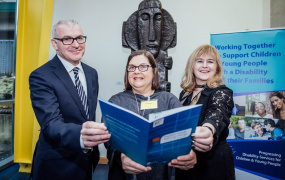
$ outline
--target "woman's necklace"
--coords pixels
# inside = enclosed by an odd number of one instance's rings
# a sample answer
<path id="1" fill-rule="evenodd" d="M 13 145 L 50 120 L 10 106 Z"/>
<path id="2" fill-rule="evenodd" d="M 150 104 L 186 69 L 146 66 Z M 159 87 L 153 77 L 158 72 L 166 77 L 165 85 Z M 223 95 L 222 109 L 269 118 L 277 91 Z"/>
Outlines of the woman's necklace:
<path id="1" fill-rule="evenodd" d="M 140 110 L 136 96 L 137 95 L 133 92 L 136 102 L 137 106 L 138 113 L 139 115 L 144 116 L 145 110 L 144 108 L 143 113 L 142 115 L 140 114 Z M 150 96 L 149 95 L 148 100 L 150 100 Z"/>
<path id="2" fill-rule="evenodd" d="M 198 101 L 200 97 L 201 93 L 206 87 L 207 86 L 203 87 L 204 88 L 200 91 L 193 97 L 191 99 L 190 105 L 196 104 Z M 194 92 L 193 94 L 194 90 L 192 93 L 193 96 Z"/>
<path id="3" fill-rule="evenodd" d="M 195 87 L 196 88 L 204 88 L 208 85 L 205 85 L 207 84 L 201 85 L 196 84 Z"/>

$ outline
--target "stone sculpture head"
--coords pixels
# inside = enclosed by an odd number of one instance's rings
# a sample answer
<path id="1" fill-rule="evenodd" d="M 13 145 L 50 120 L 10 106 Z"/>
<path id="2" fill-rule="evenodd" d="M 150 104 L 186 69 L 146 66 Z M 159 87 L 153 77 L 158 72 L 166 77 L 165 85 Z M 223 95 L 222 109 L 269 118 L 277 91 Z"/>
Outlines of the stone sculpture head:
<path id="1" fill-rule="evenodd" d="M 129 48 L 133 51 L 143 49 L 151 52 L 156 60 L 158 67 L 158 71 L 160 78 L 161 89 L 163 90 L 170 91 L 170 86 L 172 85 L 168 81 L 168 76 L 167 71 L 171 69 L 173 64 L 172 57 L 168 57 L 167 50 L 168 48 L 172 48 L 176 46 L 176 24 L 171 16 L 162 6 L 159 0 L 144 0 L 138 5 L 138 10 L 133 13 L 123 24 L 122 37 L 122 44 L 124 48 Z"/>
<path id="2" fill-rule="evenodd" d="M 161 37 L 162 33 L 162 14 L 161 5 L 159 1 L 151 0 L 149 1 L 144 1 L 140 3 L 139 8 L 138 14 L 138 18 L 139 44 L 141 49 L 144 49 L 150 51 L 153 55 L 156 58 L 160 50 Z"/>
<path id="3" fill-rule="evenodd" d="M 159 0 L 143 0 L 139 5 L 138 10 L 133 13 L 128 19 L 128 20 L 123 23 L 122 41 L 123 47 L 130 48 L 134 51 L 134 50 L 143 49 L 147 50 L 151 52 L 156 59 L 160 50 L 167 51 L 168 48 L 176 47 L 176 24 L 171 16 L 167 11 L 163 9 Z"/>

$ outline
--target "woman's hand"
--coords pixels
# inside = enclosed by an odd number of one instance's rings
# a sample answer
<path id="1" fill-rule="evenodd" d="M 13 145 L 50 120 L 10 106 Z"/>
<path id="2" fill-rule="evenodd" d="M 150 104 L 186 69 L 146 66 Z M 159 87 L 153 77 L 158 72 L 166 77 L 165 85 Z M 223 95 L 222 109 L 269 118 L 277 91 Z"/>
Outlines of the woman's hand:
<path id="1" fill-rule="evenodd" d="M 213 134 L 215 133 L 215 129 L 212 125 L 207 123 L 207 125 L 204 125 L 209 127 L 205 127 L 201 126 L 197 127 L 195 133 L 192 137 L 193 141 L 192 142 L 195 149 L 195 150 L 203 152 L 206 152 L 211 150 L 213 146 L 213 139 L 214 141 Z M 209 129 L 210 127 L 212 130 L 212 131 Z"/>
<path id="2" fill-rule="evenodd" d="M 124 154 L 122 152 L 121 157 L 122 167 L 125 172 L 125 173 L 130 174 L 136 174 L 149 171 L 151 170 L 151 167 L 146 167 L 142 165 L 135 162 L 128 157 Z"/>
<path id="3" fill-rule="evenodd" d="M 168 162 L 168 166 L 174 167 L 177 168 L 184 170 L 188 170 L 194 167 L 194 166 L 197 162 L 196 154 L 192 149 L 189 154 L 177 157 L 177 159 L 173 159 L 169 164 Z"/>

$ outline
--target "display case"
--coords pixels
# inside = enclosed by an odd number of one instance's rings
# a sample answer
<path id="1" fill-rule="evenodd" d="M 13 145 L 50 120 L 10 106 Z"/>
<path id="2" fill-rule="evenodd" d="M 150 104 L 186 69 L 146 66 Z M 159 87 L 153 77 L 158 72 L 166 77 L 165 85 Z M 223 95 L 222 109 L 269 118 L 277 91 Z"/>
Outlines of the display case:
<path id="1" fill-rule="evenodd" d="M 13 116 L 13 104 L 10 104 L 0 103 L 0 168 L 13 161 Z"/>
<path id="2" fill-rule="evenodd" d="M 16 1 L 10 0 L 4 0 L 0 2 L 0 64 L 0 170 L 10 163 L 12 163 L 14 158 L 13 151 L 13 138 L 14 116 L 14 94 L 15 88 L 14 84 L 15 80 L 15 41 L 16 37 L 15 33 L 16 27 Z"/>

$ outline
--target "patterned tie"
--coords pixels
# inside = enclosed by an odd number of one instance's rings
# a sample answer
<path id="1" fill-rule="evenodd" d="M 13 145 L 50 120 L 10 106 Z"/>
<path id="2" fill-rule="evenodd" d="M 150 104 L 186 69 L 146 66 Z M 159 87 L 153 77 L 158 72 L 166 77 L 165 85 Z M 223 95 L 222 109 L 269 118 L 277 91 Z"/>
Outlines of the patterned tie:
<path id="1" fill-rule="evenodd" d="M 77 90 L 78 93 L 84 107 L 85 113 L 86 111 L 87 118 L 89 121 L 88 105 L 87 101 L 87 97 L 82 85 L 80 80 L 79 79 L 78 72 L 79 68 L 77 67 L 73 68 L 73 70 L 75 79 L 75 83 Z"/>

